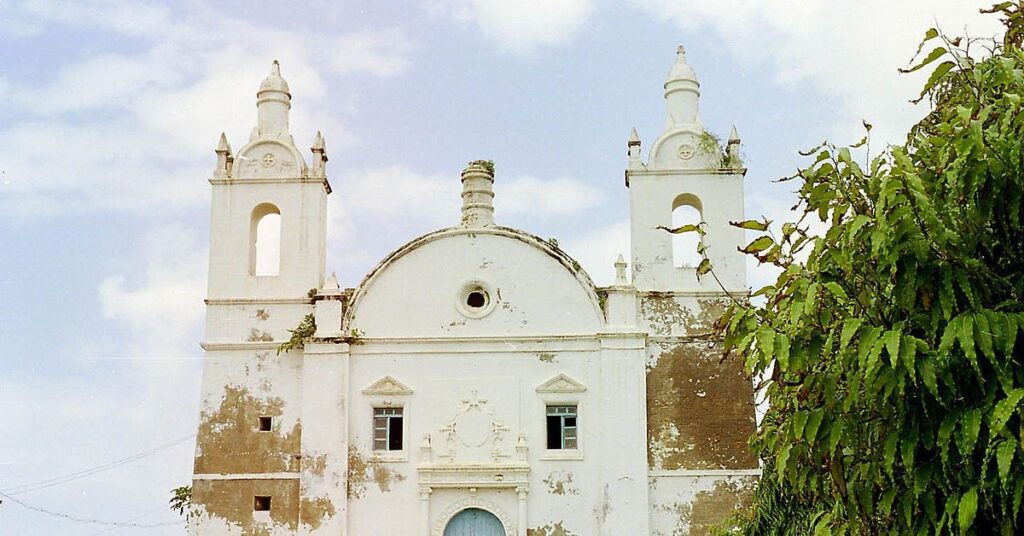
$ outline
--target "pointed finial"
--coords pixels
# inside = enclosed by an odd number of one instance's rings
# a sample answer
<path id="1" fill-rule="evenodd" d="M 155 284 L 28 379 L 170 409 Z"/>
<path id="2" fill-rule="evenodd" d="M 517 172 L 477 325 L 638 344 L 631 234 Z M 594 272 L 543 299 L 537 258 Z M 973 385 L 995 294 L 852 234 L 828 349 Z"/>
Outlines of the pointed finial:
<path id="1" fill-rule="evenodd" d="M 622 254 L 619 254 L 617 259 L 614 265 L 616 272 L 616 276 L 615 285 L 619 286 L 623 286 L 628 284 L 626 277 L 626 270 L 627 264 L 624 259 Z"/>
<path id="2" fill-rule="evenodd" d="M 222 132 L 215 151 L 217 158 L 217 163 L 214 172 L 215 177 L 220 178 L 230 177 L 233 165 L 234 157 L 233 158 L 231 147 L 226 137 L 226 134 Z"/>
<path id="3" fill-rule="evenodd" d="M 641 145 L 641 141 L 638 133 L 635 127 L 634 127 L 631 132 L 627 145 L 627 155 L 632 167 L 640 163 Z"/>
<path id="4" fill-rule="evenodd" d="M 678 45 L 677 48 L 677 55 L 684 56 L 685 58 L 685 47 L 682 45 Z"/>
<path id="5" fill-rule="evenodd" d="M 224 132 L 222 132 L 217 146 L 216 151 L 218 154 L 222 153 L 227 154 L 231 154 L 231 148 L 229 143 Z"/>
<path id="6" fill-rule="evenodd" d="M 733 125 L 731 129 L 728 141 L 729 144 L 737 143 L 741 142 L 735 125 Z"/>
<path id="7" fill-rule="evenodd" d="M 325 176 L 325 165 L 328 160 L 328 156 L 326 154 L 325 141 L 320 131 L 317 131 L 311 151 L 314 156 L 312 163 L 313 164 L 312 171 L 314 175 L 322 177 Z"/>
<path id="8" fill-rule="evenodd" d="M 270 74 L 273 76 L 280 76 L 280 66 L 279 62 L 276 58 L 272 63 L 271 72 Z"/>
<path id="9" fill-rule="evenodd" d="M 336 277 L 336 275 L 333 271 L 325 284 L 323 288 L 326 290 L 337 290 L 340 288 Z"/>

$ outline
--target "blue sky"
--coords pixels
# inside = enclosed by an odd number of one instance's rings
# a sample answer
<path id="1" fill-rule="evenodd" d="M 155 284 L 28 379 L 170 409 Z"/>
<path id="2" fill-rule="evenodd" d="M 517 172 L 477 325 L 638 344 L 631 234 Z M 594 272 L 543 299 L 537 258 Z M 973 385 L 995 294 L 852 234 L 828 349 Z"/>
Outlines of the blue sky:
<path id="1" fill-rule="evenodd" d="M 308 148 L 319 128 L 327 141 L 332 186 L 328 270 L 337 272 L 343 286 L 354 286 L 378 259 L 414 236 L 459 221 L 459 172 L 470 159 L 495 160 L 496 220 L 558 241 L 602 284 L 610 283 L 615 255 L 628 252 L 627 193 L 622 181 L 627 135 L 636 126 L 648 149 L 664 123 L 662 84 L 681 43 L 702 84 L 701 114 L 707 129 L 724 136 L 736 124 L 748 167 L 746 204 L 748 216 L 785 217 L 794 201 L 786 186 L 770 182 L 802 164 L 797 152 L 827 138 L 845 144 L 861 137 L 861 118 L 874 124 L 875 148 L 898 139 L 923 111 L 906 103 L 922 80 L 898 75 L 925 29 L 937 22 L 950 33 L 995 34 L 998 23 L 977 15 L 978 4 L 963 1 L 633 0 L 432 0 L 421 2 L 313 2 L 283 10 L 281 3 L 236 1 L 219 3 L 0 2 L 0 323 L 1 491 L 118 460 L 195 432 L 197 420 L 209 205 L 209 178 L 220 131 L 239 148 L 255 123 L 255 90 L 277 58 L 293 93 L 292 131 L 300 148 Z M 149 524 L 176 521 L 165 507 L 169 489 L 190 480 L 192 449 L 187 441 L 138 461 L 69 483 L 15 496 L 24 503 L 77 517 Z M 179 534 L 181 528 L 135 529 L 78 523 L 6 502 L 0 506 L 0 532 L 7 534 Z M 752 286 L 770 276 L 752 266 L 748 272 Z"/>

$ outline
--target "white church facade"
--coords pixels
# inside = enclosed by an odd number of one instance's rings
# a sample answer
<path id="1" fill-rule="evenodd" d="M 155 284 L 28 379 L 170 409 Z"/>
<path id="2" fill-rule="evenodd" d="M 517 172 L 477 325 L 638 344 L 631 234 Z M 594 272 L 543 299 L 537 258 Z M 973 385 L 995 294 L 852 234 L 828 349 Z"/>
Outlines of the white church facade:
<path id="1" fill-rule="evenodd" d="M 743 176 L 735 130 L 724 150 L 710 146 L 698 114 L 699 83 L 681 48 L 664 88 L 668 111 L 665 129 L 644 160 L 636 133 L 627 142 L 626 194 L 630 200 L 631 239 L 630 270 L 620 256 L 614 285 L 597 288 L 582 267 L 556 245 L 520 230 L 501 226 L 492 204 L 496 179 L 490 162 L 474 161 L 462 173 L 462 216 L 452 214 L 453 226 L 415 238 L 382 260 L 361 282 L 344 289 L 326 270 L 327 151 L 319 133 L 307 165 L 289 133 L 290 92 L 276 62 L 257 93 L 258 124 L 246 145 L 236 153 L 222 136 L 212 179 L 212 213 L 205 352 L 189 532 L 196 535 L 453 536 L 701 535 L 745 500 L 760 470 L 745 441 L 754 428 L 753 386 L 734 359 L 723 359 L 711 326 L 732 296 L 746 296 L 742 231 L 727 224 L 743 218 Z M 706 223 L 707 253 L 721 284 L 673 260 L 673 236 L 657 227 L 672 226 L 672 212 L 681 206 L 696 210 Z M 279 258 L 269 271 L 260 255 L 267 219 L 280 225 Z"/>

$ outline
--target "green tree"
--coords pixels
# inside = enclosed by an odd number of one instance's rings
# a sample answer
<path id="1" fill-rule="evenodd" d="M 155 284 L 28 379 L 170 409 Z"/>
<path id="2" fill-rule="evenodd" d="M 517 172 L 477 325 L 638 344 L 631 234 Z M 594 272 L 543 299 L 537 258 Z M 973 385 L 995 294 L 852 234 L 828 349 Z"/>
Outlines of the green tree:
<path id="1" fill-rule="evenodd" d="M 1001 14 L 1007 29 L 1003 40 L 950 39 L 934 29 L 928 30 L 911 71 L 932 69 L 921 95 L 932 111 L 908 133 L 905 145 L 889 147 L 862 168 L 848 148 L 825 144 L 806 154 L 814 161 L 790 179 L 798 182 L 802 219 L 782 224 L 780 234 L 767 233 L 768 222 L 737 222 L 733 225 L 767 232 L 743 250 L 782 269 L 775 283 L 753 293 L 764 298 L 763 305 L 735 304 L 720 321 L 726 343 L 744 362 L 771 402 L 751 445 L 766 464 L 751 511 L 741 515 L 740 528 L 747 534 L 1024 534 L 1024 340 L 1024 202 L 1024 67 L 1022 6 L 1020 0 L 1000 4 L 985 12 Z M 806 223 L 815 217 L 827 223 L 822 235 L 811 234 Z"/>

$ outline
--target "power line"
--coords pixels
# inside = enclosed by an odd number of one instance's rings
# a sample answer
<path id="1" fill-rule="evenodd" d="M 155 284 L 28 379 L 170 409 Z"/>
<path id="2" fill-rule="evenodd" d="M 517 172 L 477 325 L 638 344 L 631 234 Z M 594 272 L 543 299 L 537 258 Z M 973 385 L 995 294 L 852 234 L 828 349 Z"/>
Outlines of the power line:
<path id="1" fill-rule="evenodd" d="M 169 442 L 121 459 L 88 469 L 61 476 L 17 486 L 1 491 L 5 496 L 18 495 L 55 486 L 83 478 L 138 460 L 180 444 L 194 437 L 196 434 L 189 434 Z"/>
<path id="2" fill-rule="evenodd" d="M 133 522 L 159 511 L 165 511 L 168 506 L 160 506 L 156 508 L 142 513 L 128 520 L 127 522 Z M 118 530 L 125 527 L 111 526 L 90 534 L 87 536 L 97 536 Z"/>
<path id="3" fill-rule="evenodd" d="M 53 511 L 26 503 L 18 499 L 4 493 L 0 491 L 0 496 L 5 498 L 16 504 L 28 509 L 48 515 L 82 523 L 86 523 L 121 528 L 155 528 L 168 526 L 179 525 L 181 521 L 158 523 L 144 524 L 129 522 L 108 521 L 90 518 L 77 517 L 66 513 Z"/>

